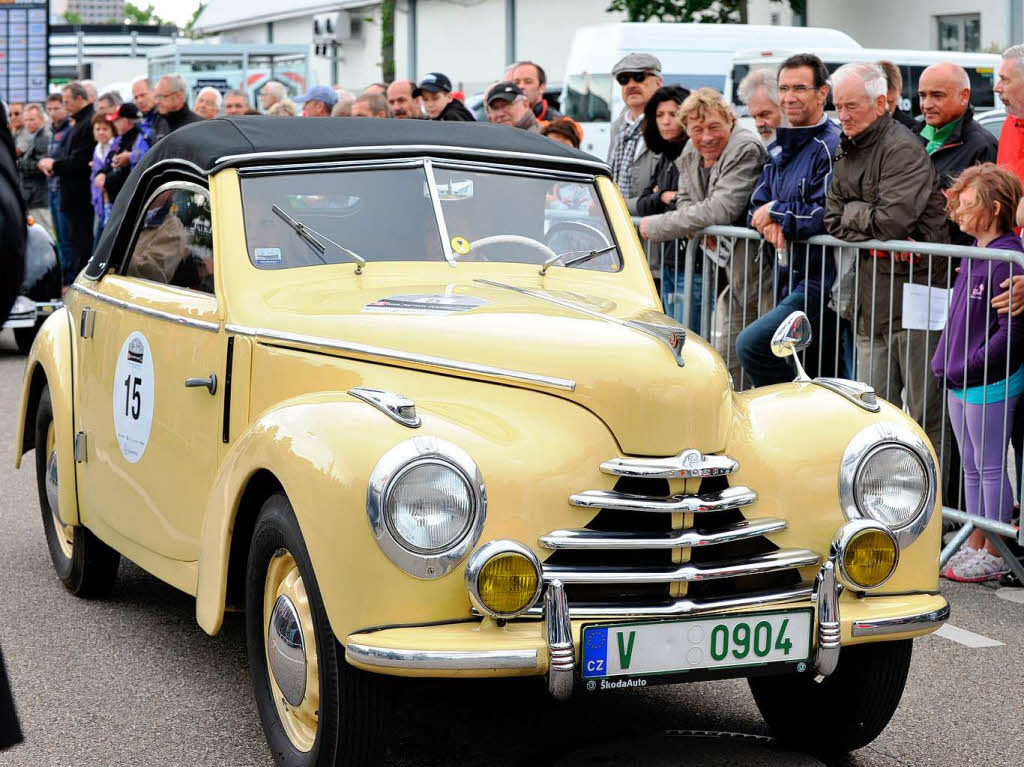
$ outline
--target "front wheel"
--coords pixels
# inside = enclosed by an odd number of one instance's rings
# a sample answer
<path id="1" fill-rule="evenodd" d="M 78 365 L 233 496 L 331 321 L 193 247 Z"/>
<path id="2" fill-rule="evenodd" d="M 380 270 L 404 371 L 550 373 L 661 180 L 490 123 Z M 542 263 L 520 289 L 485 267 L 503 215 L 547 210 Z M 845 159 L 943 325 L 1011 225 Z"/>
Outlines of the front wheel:
<path id="1" fill-rule="evenodd" d="M 842 647 L 836 671 L 816 683 L 812 672 L 796 675 L 753 677 L 748 680 L 755 701 L 765 721 L 780 740 L 816 754 L 834 755 L 856 750 L 873 741 L 884 729 L 892 718 L 903 693 L 911 661 L 912 639 Z"/>
<path id="2" fill-rule="evenodd" d="M 35 428 L 35 458 L 38 492 L 44 530 L 53 567 L 58 577 L 69 591 L 79 597 L 90 598 L 105 596 L 115 584 L 120 557 L 118 553 L 97 538 L 86 527 L 79 525 L 73 526 L 64 524 L 59 513 L 59 481 L 75 482 L 73 477 L 64 478 L 58 476 L 57 450 L 70 449 L 67 445 L 56 445 L 51 396 L 48 387 L 44 387 L 37 409 Z"/>
<path id="3" fill-rule="evenodd" d="M 312 565 L 291 506 L 284 494 L 275 494 L 265 502 L 257 520 L 249 550 L 246 580 L 246 635 L 250 671 L 262 725 L 276 763 L 290 767 L 323 767 L 373 764 L 378 752 L 381 708 L 378 701 L 379 683 L 372 675 L 349 666 L 344 659 L 344 648 L 337 642 L 327 618 Z"/>

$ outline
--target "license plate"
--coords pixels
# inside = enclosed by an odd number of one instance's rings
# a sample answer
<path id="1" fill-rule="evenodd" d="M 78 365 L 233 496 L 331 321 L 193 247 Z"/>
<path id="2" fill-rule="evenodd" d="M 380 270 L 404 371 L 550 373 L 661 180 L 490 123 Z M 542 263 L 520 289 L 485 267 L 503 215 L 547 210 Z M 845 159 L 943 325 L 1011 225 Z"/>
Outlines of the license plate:
<path id="1" fill-rule="evenodd" d="M 621 624 L 587 625 L 582 630 L 581 672 L 584 679 L 685 673 L 690 671 L 763 665 L 780 662 L 793 663 L 808 660 L 811 648 L 812 613 L 809 609 L 698 619 Z"/>

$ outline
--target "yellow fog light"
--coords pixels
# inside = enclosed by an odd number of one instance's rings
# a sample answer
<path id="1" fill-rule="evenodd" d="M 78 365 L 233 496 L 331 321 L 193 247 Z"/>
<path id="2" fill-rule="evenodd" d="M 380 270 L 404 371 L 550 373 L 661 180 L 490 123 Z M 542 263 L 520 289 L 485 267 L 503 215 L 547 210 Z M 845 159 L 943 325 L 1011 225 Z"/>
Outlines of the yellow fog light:
<path id="1" fill-rule="evenodd" d="M 515 541 L 500 540 L 490 542 L 479 548 L 469 559 L 465 573 L 468 592 L 472 603 L 480 612 L 497 618 L 508 619 L 523 613 L 535 603 L 540 593 L 542 583 L 541 566 L 535 554 L 525 546 Z"/>
<path id="2" fill-rule="evenodd" d="M 836 547 L 841 575 L 847 586 L 859 590 L 867 590 L 880 587 L 890 578 L 896 567 L 899 559 L 899 548 L 894 535 L 887 527 L 871 520 L 858 520 L 846 524 L 840 530 L 834 542 Z"/>

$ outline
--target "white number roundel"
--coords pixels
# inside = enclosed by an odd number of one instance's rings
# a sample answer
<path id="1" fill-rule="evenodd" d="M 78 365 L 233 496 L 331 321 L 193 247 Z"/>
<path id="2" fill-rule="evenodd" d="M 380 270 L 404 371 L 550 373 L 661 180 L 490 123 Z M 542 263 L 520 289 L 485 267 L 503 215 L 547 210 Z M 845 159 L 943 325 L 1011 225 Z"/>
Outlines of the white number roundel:
<path id="1" fill-rule="evenodd" d="M 147 339 L 142 333 L 136 331 L 129 335 L 119 352 L 113 384 L 113 412 L 115 432 L 122 455 L 130 463 L 136 463 L 142 458 L 148 443 L 152 426 L 155 386 L 154 370 L 152 355 Z"/>

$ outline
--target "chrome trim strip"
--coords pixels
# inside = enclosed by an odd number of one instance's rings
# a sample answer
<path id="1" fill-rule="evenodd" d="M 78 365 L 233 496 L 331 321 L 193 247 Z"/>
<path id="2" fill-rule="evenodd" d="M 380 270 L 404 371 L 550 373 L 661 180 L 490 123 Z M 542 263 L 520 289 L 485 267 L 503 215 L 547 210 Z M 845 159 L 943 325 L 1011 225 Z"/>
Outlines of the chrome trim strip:
<path id="1" fill-rule="evenodd" d="M 949 619 L 951 609 L 948 601 L 944 607 L 923 613 L 918 613 L 904 616 L 854 621 L 851 627 L 851 633 L 852 637 L 867 636 L 877 636 L 898 633 L 931 627 L 935 628 Z"/>
<path id="2" fill-rule="evenodd" d="M 456 267 L 456 261 L 451 248 L 450 237 L 441 204 L 431 159 L 423 159 L 422 164 L 434 213 L 441 241 L 442 248 L 445 259 L 452 268 Z"/>
<path id="3" fill-rule="evenodd" d="M 694 582 L 768 573 L 783 570 L 817 565 L 821 559 L 817 553 L 804 549 L 786 549 L 739 560 L 732 560 L 701 566 L 690 564 L 664 568 L 607 566 L 585 567 L 574 565 L 544 565 L 544 581 L 560 580 L 566 584 L 622 584 Z"/>
<path id="4" fill-rule="evenodd" d="M 537 669 L 538 650 L 447 651 L 439 650 L 419 650 L 377 647 L 349 641 L 346 647 L 345 654 L 348 661 L 384 668 L 398 668 L 453 671 L 462 670 L 522 669 Z"/>
<path id="5" fill-rule="evenodd" d="M 536 385 L 566 391 L 575 391 L 576 384 L 574 380 L 546 376 L 419 354 L 320 337 L 309 336 L 229 324 L 224 326 L 227 332 L 251 337 L 261 342 L 280 342 L 322 347 L 333 350 L 429 366 L 498 379 Z"/>
<path id="6" fill-rule="evenodd" d="M 555 165 L 577 165 L 595 170 L 606 176 L 610 176 L 610 169 L 606 162 L 581 158 L 565 158 L 543 154 L 525 153 L 476 148 L 423 144 L 407 145 L 354 146 L 270 152 L 255 152 L 223 156 L 217 159 L 216 164 L 207 172 L 210 176 L 230 165 L 236 165 L 251 160 L 263 159 L 270 161 L 279 159 L 314 160 L 318 158 L 350 154 L 375 154 L 382 155 L 423 153 L 428 154 L 437 153 L 442 156 L 458 155 L 454 159 L 460 156 L 497 157 L 516 160 L 532 160 Z"/>
<path id="7" fill-rule="evenodd" d="M 874 389 L 870 386 L 859 382 L 840 378 L 824 377 L 818 377 L 809 382 L 834 392 L 866 411 L 874 413 L 880 412 L 881 407 L 878 403 Z"/>
<path id="8" fill-rule="evenodd" d="M 544 598 L 545 633 L 549 657 L 549 668 L 547 678 L 548 692 L 557 700 L 567 700 L 571 697 L 574 683 L 575 658 L 570 611 L 563 585 L 560 581 L 556 580 L 549 586 Z"/>
<path id="9" fill-rule="evenodd" d="M 605 550 L 672 549 L 682 547 L 701 547 L 733 542 L 778 532 L 787 528 L 788 524 L 785 520 L 770 518 L 756 518 L 737 522 L 710 533 L 702 533 L 693 528 L 661 533 L 627 532 L 606 532 L 583 529 L 563 529 L 553 531 L 539 538 L 540 546 L 547 549 L 592 550 Z"/>
<path id="10" fill-rule="evenodd" d="M 656 340 L 666 347 L 679 367 L 684 367 L 682 352 L 686 337 L 686 328 L 665 315 L 658 315 L 664 318 L 664 323 L 655 323 L 638 320 L 623 319 L 599 312 L 569 301 L 557 298 L 546 293 L 526 288 L 518 287 L 487 279 L 477 278 L 475 282 L 512 291 L 530 297 L 548 302 L 595 318 L 640 332 Z"/>
<path id="11" fill-rule="evenodd" d="M 376 408 L 397 422 L 410 428 L 419 428 L 423 422 L 417 413 L 415 403 L 402 395 L 396 393 L 364 387 L 356 387 L 348 390 L 348 394 L 367 403 Z"/>
<path id="12" fill-rule="evenodd" d="M 76 290 L 92 298 L 119 308 L 153 318 L 171 322 L 180 325 L 210 332 L 217 332 L 221 329 L 219 323 L 194 319 L 146 307 L 142 307 L 121 299 L 110 297 L 76 282 L 70 286 L 69 290 Z"/>
<path id="13" fill-rule="evenodd" d="M 742 486 L 734 486 L 715 492 L 691 495 L 678 494 L 664 498 L 599 490 L 586 491 L 572 495 L 569 500 L 571 505 L 584 508 L 603 509 L 638 512 L 668 513 L 685 512 L 701 513 L 734 509 L 753 504 L 757 499 L 757 492 Z"/>
<path id="14" fill-rule="evenodd" d="M 602 463 L 600 469 L 603 473 L 618 476 L 653 479 L 658 478 L 672 479 L 679 478 L 704 478 L 728 475 L 738 470 L 740 464 L 734 459 L 725 455 L 706 455 L 695 449 L 688 449 L 671 458 L 617 458 Z"/>
<path id="15" fill-rule="evenodd" d="M 722 610 L 755 606 L 772 606 L 782 603 L 799 600 L 807 602 L 812 596 L 812 590 L 809 586 L 782 590 L 758 592 L 741 596 L 715 600 L 699 601 L 684 598 L 665 603 L 647 604 L 612 605 L 593 603 L 582 603 L 570 604 L 570 613 L 573 620 L 586 619 L 617 619 L 685 617 L 690 615 L 717 612 Z M 543 617 L 543 607 L 535 606 L 522 617 L 535 618 Z"/>

